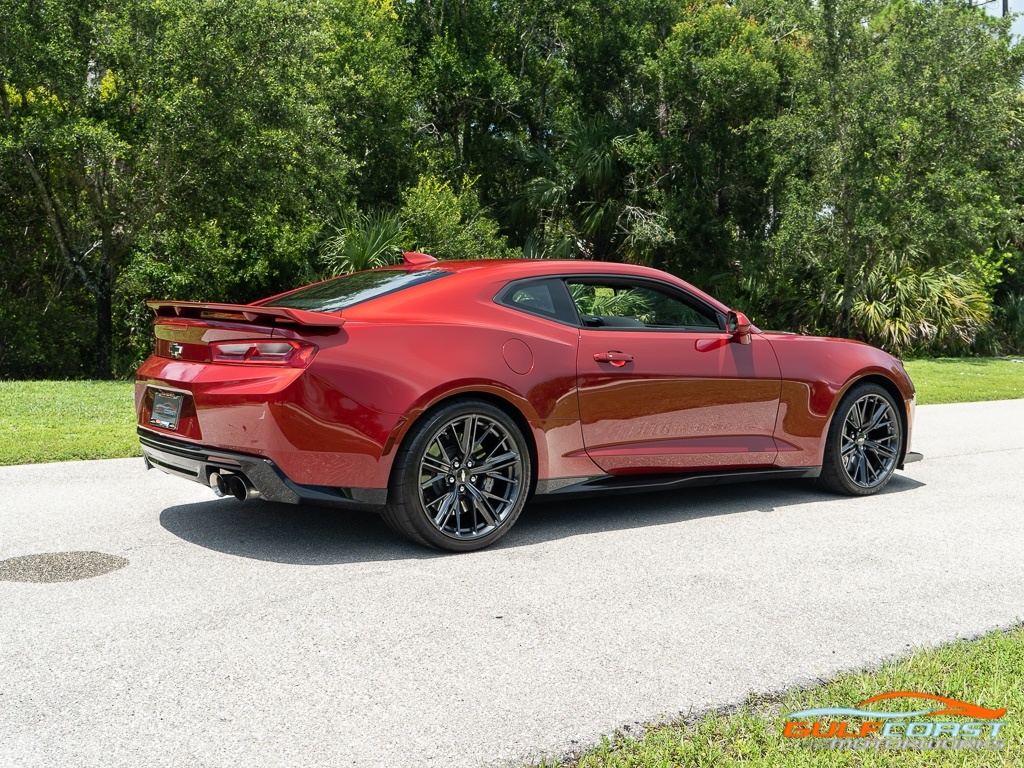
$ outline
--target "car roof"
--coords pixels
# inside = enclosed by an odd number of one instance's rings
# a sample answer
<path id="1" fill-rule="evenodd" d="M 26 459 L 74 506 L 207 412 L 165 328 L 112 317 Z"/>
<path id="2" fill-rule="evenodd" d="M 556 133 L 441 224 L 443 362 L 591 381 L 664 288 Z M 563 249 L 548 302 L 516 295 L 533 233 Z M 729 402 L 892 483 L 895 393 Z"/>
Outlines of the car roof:
<path id="1" fill-rule="evenodd" d="M 565 259 L 523 259 L 487 259 L 447 260 L 429 264 L 413 266 L 399 265 L 385 269 L 441 269 L 454 272 L 461 272 L 485 270 L 489 272 L 500 271 L 520 272 L 523 276 L 574 273 L 594 273 L 634 275 L 643 272 L 649 272 L 653 275 L 665 274 L 656 270 L 636 265 L 601 261 Z"/>
<path id="2" fill-rule="evenodd" d="M 510 281 L 535 277 L 581 275 L 587 274 L 645 278 L 669 283 L 689 292 L 724 313 L 729 311 L 728 307 L 698 288 L 667 272 L 640 265 L 599 261 L 567 259 L 487 259 L 428 261 L 416 264 L 399 264 L 367 270 L 373 272 L 396 272 L 441 271 L 447 273 L 455 280 L 452 284 L 447 280 L 430 283 L 429 292 L 453 290 L 458 283 L 465 287 L 466 282 Z M 387 305 L 397 301 L 402 303 L 418 295 L 428 284 L 424 284 L 362 302 L 346 310 L 348 314 L 358 316 L 383 302 Z M 312 286 L 308 284 L 253 303 L 261 305 Z"/>
<path id="3" fill-rule="evenodd" d="M 508 280 L 559 275 L 610 275 L 628 277 L 638 277 L 668 282 L 697 296 L 724 313 L 730 309 L 721 302 L 693 285 L 669 273 L 649 267 L 634 264 L 572 259 L 525 259 L 494 259 L 439 261 L 428 265 L 410 267 L 403 265 L 386 268 L 399 270 L 438 269 L 452 272 L 468 278 L 475 275 L 483 279 L 504 279 Z"/>

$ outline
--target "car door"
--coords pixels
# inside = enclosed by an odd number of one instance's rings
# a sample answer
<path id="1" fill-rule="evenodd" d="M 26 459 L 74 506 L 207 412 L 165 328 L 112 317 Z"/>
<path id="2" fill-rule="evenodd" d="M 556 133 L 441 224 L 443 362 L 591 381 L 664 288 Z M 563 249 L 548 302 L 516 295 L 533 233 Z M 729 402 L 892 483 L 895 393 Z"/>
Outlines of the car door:
<path id="1" fill-rule="evenodd" d="M 773 436 L 781 389 L 780 370 L 770 343 L 753 333 L 748 344 L 740 343 L 725 331 L 725 318 L 713 307 L 669 283 L 645 279 L 582 276 L 565 280 L 582 321 L 577 363 L 578 393 L 585 448 L 596 464 L 609 473 L 642 473 L 771 466 L 778 454 Z"/>

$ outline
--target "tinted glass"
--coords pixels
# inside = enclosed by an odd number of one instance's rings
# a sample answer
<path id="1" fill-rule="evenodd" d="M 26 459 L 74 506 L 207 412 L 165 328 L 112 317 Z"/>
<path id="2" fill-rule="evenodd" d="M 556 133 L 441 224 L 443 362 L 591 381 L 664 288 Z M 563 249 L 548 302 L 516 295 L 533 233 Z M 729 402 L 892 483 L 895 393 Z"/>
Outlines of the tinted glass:
<path id="1" fill-rule="evenodd" d="M 442 269 L 412 271 L 396 270 L 358 272 L 304 288 L 280 298 L 267 302 L 263 306 L 283 307 L 322 312 L 333 312 L 401 290 L 452 274 Z"/>
<path id="2" fill-rule="evenodd" d="M 677 297 L 644 285 L 619 283 L 583 282 L 569 281 L 568 285 L 570 293 L 585 326 L 598 328 L 695 329 L 720 329 L 717 313 L 706 307 L 686 302 Z"/>
<path id="3" fill-rule="evenodd" d="M 574 325 L 577 323 L 576 313 L 567 295 L 564 283 L 559 279 L 541 279 L 512 283 L 501 295 L 499 301 L 504 305 L 527 312 Z"/>

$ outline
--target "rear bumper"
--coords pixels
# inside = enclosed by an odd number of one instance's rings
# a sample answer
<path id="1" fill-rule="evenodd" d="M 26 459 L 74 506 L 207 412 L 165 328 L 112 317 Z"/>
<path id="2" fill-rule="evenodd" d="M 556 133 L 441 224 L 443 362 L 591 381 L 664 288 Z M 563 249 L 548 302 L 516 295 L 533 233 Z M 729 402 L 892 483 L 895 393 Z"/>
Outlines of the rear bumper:
<path id="1" fill-rule="evenodd" d="M 296 504 L 309 502 L 352 508 L 375 508 L 386 504 L 387 489 L 351 488 L 305 485 L 295 483 L 272 461 L 267 458 L 202 446 L 168 438 L 154 431 L 137 427 L 141 445 L 148 467 L 154 467 L 166 473 L 209 486 L 211 473 L 223 471 L 241 476 L 249 487 L 255 488 L 261 497 L 269 501 Z"/>
<path id="2" fill-rule="evenodd" d="M 217 446 L 218 455 L 226 451 L 268 458 L 290 480 L 300 485 L 386 489 L 389 481 L 396 428 L 402 423 L 401 415 L 380 412 L 360 404 L 335 385 L 339 378 L 326 361 L 315 361 L 308 369 L 278 368 L 263 366 L 219 365 L 151 356 L 136 373 L 136 405 L 137 425 L 153 434 L 192 445 Z M 186 395 L 177 428 L 172 432 L 150 424 L 154 394 L 162 389 Z"/>

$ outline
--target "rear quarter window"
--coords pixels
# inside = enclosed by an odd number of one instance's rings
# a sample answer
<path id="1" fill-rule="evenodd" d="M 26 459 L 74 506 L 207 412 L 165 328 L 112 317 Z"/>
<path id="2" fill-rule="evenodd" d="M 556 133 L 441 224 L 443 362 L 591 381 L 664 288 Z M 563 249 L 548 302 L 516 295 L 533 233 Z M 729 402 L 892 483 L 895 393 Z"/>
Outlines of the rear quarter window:
<path id="1" fill-rule="evenodd" d="M 578 325 L 578 317 L 562 278 L 544 278 L 515 281 L 500 292 L 496 298 L 497 304 L 571 325 Z"/>

